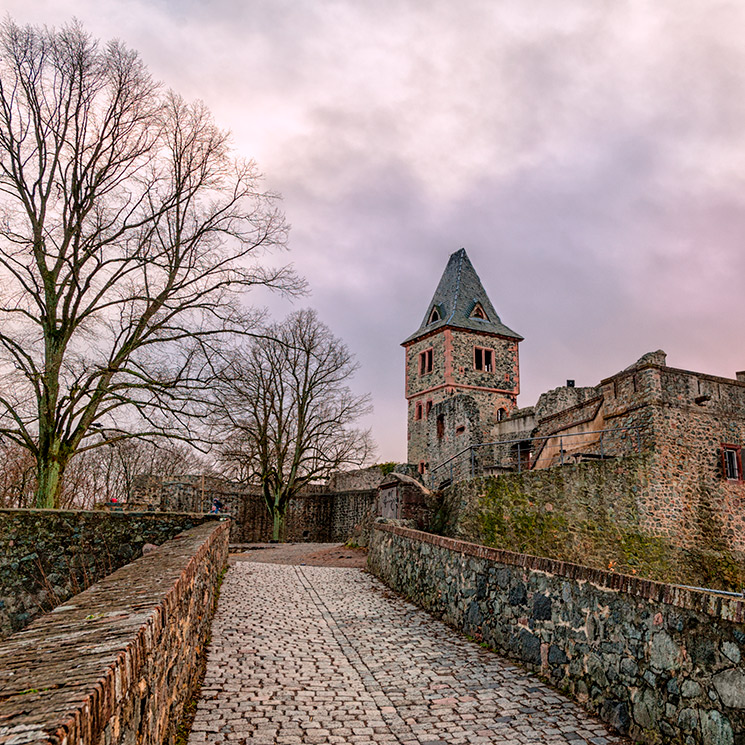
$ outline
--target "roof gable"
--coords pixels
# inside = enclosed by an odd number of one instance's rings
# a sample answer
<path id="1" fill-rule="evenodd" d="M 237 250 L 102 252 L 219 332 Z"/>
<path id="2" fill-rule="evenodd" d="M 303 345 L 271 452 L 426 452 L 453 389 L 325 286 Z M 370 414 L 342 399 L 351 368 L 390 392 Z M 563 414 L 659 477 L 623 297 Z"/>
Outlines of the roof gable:
<path id="1" fill-rule="evenodd" d="M 521 340 L 521 336 L 504 325 L 501 321 L 486 293 L 479 277 L 469 259 L 464 248 L 451 255 L 419 329 L 402 343 L 406 344 L 423 335 L 444 327 L 451 327 L 496 334 Z"/>

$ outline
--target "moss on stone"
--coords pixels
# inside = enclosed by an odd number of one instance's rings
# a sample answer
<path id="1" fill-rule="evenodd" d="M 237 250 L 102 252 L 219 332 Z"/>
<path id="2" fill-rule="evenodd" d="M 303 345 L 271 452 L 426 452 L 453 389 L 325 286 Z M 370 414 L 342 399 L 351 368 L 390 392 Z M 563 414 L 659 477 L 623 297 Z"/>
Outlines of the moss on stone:
<path id="1" fill-rule="evenodd" d="M 520 474 L 515 473 L 458 483 L 443 493 L 433 512 L 431 531 L 511 551 L 531 554 L 670 583 L 692 585 L 740 592 L 745 585 L 745 558 L 731 553 L 722 535 L 723 529 L 703 492 L 695 518 L 702 536 L 702 546 L 692 549 L 676 545 L 671 538 L 654 534 L 642 528 L 633 487 L 645 466 L 644 456 L 633 456 L 610 464 L 586 463 Z"/>

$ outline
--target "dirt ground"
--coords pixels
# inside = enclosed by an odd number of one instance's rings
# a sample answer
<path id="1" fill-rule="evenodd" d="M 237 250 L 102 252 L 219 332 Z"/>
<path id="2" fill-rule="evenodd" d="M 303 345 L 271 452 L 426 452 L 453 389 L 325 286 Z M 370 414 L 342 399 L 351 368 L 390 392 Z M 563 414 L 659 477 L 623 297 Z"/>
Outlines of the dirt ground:
<path id="1" fill-rule="evenodd" d="M 303 543 L 291 543 L 281 544 L 257 543 L 232 547 L 229 559 L 231 564 L 244 561 L 276 564 L 352 568 L 366 568 L 367 553 L 365 549 L 347 548 L 343 544 Z"/>

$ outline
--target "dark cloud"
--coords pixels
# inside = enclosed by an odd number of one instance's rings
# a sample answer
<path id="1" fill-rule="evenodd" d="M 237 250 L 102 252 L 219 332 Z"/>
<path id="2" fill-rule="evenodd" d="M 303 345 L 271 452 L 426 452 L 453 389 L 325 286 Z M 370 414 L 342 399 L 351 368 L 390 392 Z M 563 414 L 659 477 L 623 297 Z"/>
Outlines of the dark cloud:
<path id="1" fill-rule="evenodd" d="M 74 0 L 28 4 L 9 0 L 7 10 L 21 21 L 59 23 L 76 14 L 97 37 L 118 36 L 140 51 L 156 76 L 188 97 L 204 98 L 221 125 L 231 129 L 239 152 L 257 158 L 270 186 L 283 193 L 292 230 L 292 260 L 309 279 L 320 316 L 353 347 L 362 364 L 356 386 L 373 392 L 377 412 L 371 420 L 384 459 L 405 457 L 402 340 L 417 326 L 450 253 L 465 245 L 505 323 L 526 336 L 521 355 L 524 405 L 567 378 L 591 385 L 659 346 L 667 350 L 669 364 L 730 376 L 745 365 L 739 338 L 744 313 L 745 129 L 745 5 L 711 0 L 532 2 L 449 1 L 356 3 L 351 0 L 152 2 Z M 288 311 L 285 301 L 261 297 L 277 315 Z"/>

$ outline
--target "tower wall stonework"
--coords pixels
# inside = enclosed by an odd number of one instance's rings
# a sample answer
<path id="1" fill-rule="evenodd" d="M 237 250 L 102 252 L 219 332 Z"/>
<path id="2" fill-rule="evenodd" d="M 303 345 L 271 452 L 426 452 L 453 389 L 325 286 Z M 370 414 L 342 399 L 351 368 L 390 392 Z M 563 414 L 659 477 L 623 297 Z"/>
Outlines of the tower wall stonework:
<path id="1" fill-rule="evenodd" d="M 406 351 L 406 396 L 408 403 L 408 462 L 417 466 L 422 474 L 451 447 L 444 447 L 451 435 L 445 436 L 443 427 L 451 429 L 465 446 L 483 441 L 488 431 L 516 408 L 516 398 L 519 392 L 519 368 L 518 345 L 523 338 L 502 323 L 465 251 L 461 249 L 451 255 L 419 329 L 402 343 Z M 434 408 L 458 396 L 469 396 L 472 402 L 466 406 L 464 402 L 447 406 L 434 415 Z M 431 349 L 431 370 L 422 370 L 422 354 Z"/>
<path id="2" fill-rule="evenodd" d="M 431 401 L 433 407 L 452 396 L 464 394 L 472 397 L 478 412 L 478 422 L 472 422 L 461 413 L 462 424 L 474 433 L 478 427 L 478 442 L 484 441 L 485 433 L 497 423 L 500 408 L 509 414 L 516 408 L 516 398 L 519 393 L 519 358 L 517 341 L 493 335 L 445 327 L 406 346 L 406 394 L 408 401 L 408 463 L 418 464 L 439 461 L 439 447 L 432 450 L 432 410 L 427 414 L 427 403 Z M 491 350 L 493 354 L 492 371 L 475 370 L 474 350 L 478 348 Z M 420 369 L 420 354 L 430 349 L 433 353 L 432 372 L 421 374 Z M 417 418 L 417 404 L 421 404 L 421 418 Z M 452 427 L 460 426 L 461 422 L 452 421 Z M 448 409 L 449 420 L 453 412 Z"/>

